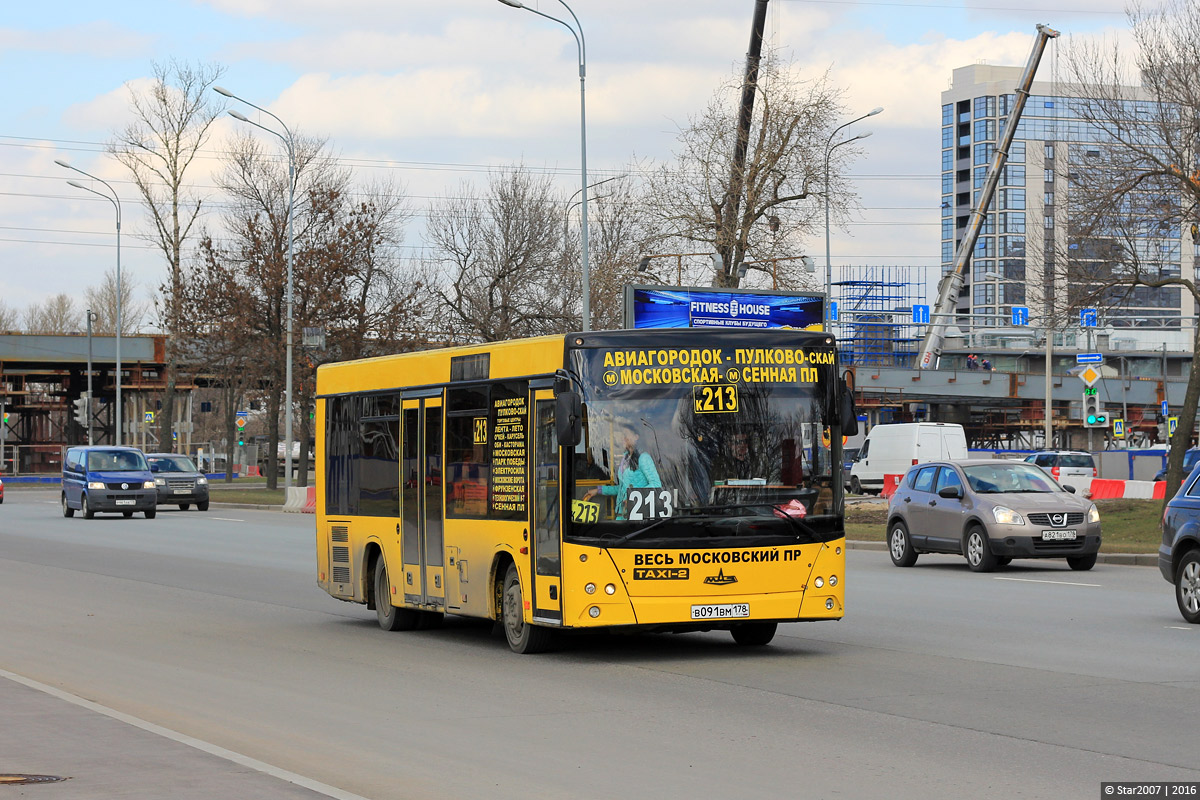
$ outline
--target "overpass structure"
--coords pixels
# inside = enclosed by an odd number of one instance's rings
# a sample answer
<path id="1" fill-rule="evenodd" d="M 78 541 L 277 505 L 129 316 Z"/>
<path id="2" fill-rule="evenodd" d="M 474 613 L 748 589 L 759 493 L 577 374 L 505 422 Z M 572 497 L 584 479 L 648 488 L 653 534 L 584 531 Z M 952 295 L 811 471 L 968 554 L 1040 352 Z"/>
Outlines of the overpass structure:
<path id="1" fill-rule="evenodd" d="M 87 427 L 74 420 L 73 402 L 86 395 L 88 381 L 89 337 L 84 334 L 48 335 L 0 333 L 0 403 L 5 413 L 0 425 L 0 468 L 4 473 L 60 471 L 60 460 L 63 446 L 87 443 Z M 123 426 L 123 443 L 157 447 L 156 425 L 146 419 L 157 411 L 157 401 L 165 387 L 165 337 L 160 335 L 122 335 L 121 340 Z M 116 339 L 112 336 L 90 336 L 93 401 L 89 410 L 95 444 L 114 444 L 117 421 L 115 414 Z M 181 379 L 178 391 L 189 392 L 195 388 L 192 381 Z"/>

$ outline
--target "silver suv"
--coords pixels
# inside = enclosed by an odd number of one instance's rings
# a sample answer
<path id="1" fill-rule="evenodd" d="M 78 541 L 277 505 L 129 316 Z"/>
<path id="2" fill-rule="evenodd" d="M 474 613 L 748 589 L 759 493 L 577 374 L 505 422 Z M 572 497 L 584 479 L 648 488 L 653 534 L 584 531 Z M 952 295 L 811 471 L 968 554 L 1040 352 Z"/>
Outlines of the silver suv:
<path id="1" fill-rule="evenodd" d="M 1024 461 L 1044 468 L 1060 483 L 1069 483 L 1069 479 L 1082 477 L 1091 478 L 1098 477 L 1098 473 L 1093 456 L 1089 453 L 1082 451 L 1041 451 L 1027 456 Z"/>
<path id="2" fill-rule="evenodd" d="M 975 459 L 950 462 L 934 462 L 910 467 L 888 505 L 888 549 L 895 566 L 912 567 L 920 553 L 945 553 L 965 555 L 969 567 L 975 572 L 987 572 L 1016 558 L 1065 558 L 1072 570 L 1092 569 L 1101 543 L 1101 528 L 1096 504 L 1075 495 L 1073 489 L 1056 484 L 1043 470 L 1031 464 L 997 460 Z"/>

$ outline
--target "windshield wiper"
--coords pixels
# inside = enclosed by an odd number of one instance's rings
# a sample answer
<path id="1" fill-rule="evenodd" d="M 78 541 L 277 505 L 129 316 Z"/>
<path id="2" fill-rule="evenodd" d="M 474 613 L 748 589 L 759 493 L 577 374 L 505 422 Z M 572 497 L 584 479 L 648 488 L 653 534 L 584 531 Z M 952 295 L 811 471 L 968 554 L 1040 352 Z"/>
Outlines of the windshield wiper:
<path id="1" fill-rule="evenodd" d="M 710 512 L 737 509 L 754 509 L 770 508 L 777 512 L 773 516 L 785 519 L 796 529 L 800 532 L 812 536 L 817 535 L 817 531 L 807 524 L 787 513 L 786 505 L 778 503 L 764 502 L 760 503 L 749 503 L 714 506 L 692 507 L 684 510 L 708 511 L 710 516 L 719 516 Z M 763 513 L 758 516 L 768 516 Z"/>

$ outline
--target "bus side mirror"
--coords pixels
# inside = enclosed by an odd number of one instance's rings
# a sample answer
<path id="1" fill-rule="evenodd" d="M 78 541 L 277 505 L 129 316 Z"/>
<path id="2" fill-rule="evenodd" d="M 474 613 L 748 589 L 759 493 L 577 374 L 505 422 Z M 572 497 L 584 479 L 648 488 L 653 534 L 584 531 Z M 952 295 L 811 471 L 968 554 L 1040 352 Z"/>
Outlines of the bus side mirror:
<path id="1" fill-rule="evenodd" d="M 853 436 L 859 433 L 857 410 L 854 403 L 853 391 L 843 377 L 839 382 L 839 420 L 841 427 L 841 433 L 845 436 Z"/>
<path id="2" fill-rule="evenodd" d="M 556 432 L 559 445 L 563 447 L 575 447 L 582 439 L 582 407 L 580 395 L 576 392 L 566 391 L 558 394 L 556 398 Z"/>

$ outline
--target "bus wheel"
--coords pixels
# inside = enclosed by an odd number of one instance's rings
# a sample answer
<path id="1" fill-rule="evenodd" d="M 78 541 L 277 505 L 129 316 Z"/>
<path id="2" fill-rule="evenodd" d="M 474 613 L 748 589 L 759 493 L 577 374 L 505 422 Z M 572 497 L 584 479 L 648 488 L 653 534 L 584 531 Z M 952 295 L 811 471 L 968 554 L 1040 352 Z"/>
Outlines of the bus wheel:
<path id="1" fill-rule="evenodd" d="M 509 564 L 503 584 L 502 605 L 502 613 L 506 638 L 512 651 L 521 654 L 532 654 L 542 652 L 551 645 L 551 632 L 544 628 L 526 624 L 523 618 L 524 605 L 521 586 L 517 569 L 514 564 Z"/>
<path id="2" fill-rule="evenodd" d="M 736 643 L 743 646 L 762 646 L 768 644 L 773 638 L 777 629 L 777 623 L 752 623 L 737 624 L 731 627 L 730 632 Z"/>
<path id="3" fill-rule="evenodd" d="M 417 628 L 420 620 L 420 612 L 410 609 L 396 607 L 390 602 L 391 592 L 385 560 L 381 553 L 376 562 L 374 580 L 374 590 L 377 619 L 381 628 L 388 631 L 413 630 Z"/>

